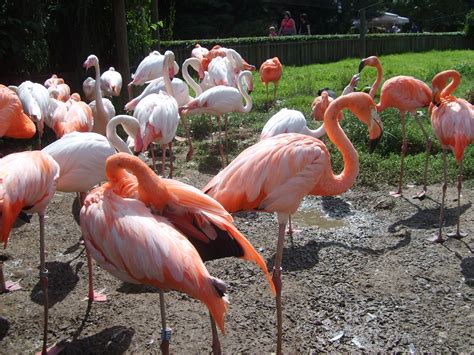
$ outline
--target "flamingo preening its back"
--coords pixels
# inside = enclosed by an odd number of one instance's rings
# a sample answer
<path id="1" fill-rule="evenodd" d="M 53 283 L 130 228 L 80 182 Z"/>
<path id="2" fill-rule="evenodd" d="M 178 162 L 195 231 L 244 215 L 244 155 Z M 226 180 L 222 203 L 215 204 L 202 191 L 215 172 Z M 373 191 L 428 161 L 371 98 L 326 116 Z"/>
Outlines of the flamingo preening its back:
<path id="1" fill-rule="evenodd" d="M 282 76 L 283 68 L 281 63 L 278 57 L 273 58 L 269 59 L 262 63 L 260 67 L 259 71 L 261 82 L 265 85 L 266 91 L 266 101 L 268 101 L 268 85 L 271 81 L 274 85 L 273 103 L 276 99 L 276 93 L 278 86 L 280 80 Z"/>
<path id="2" fill-rule="evenodd" d="M 36 131 L 36 128 L 33 122 L 24 112 L 20 100 L 15 92 L 4 85 L 0 85 L 0 138 L 4 137 L 28 139 L 33 137 Z"/>

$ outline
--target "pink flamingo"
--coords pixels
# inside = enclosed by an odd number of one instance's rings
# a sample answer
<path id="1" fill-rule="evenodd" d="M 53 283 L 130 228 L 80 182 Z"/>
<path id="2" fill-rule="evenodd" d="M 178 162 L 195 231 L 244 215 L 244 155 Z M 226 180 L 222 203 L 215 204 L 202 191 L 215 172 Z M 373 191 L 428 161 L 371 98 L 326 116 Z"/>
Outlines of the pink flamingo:
<path id="1" fill-rule="evenodd" d="M 474 106 L 465 100 L 456 97 L 452 95 L 461 81 L 460 74 L 454 70 L 447 70 L 436 74 L 432 80 L 433 96 L 433 104 L 430 108 L 431 114 L 431 122 L 435 133 L 442 145 L 443 159 L 443 174 L 444 178 L 442 190 L 442 202 L 440 207 L 439 230 L 432 240 L 435 242 L 443 242 L 442 233 L 442 228 L 444 216 L 444 211 L 445 197 L 447 186 L 447 171 L 446 150 L 449 149 L 454 153 L 459 169 L 457 187 L 458 192 L 457 227 L 456 232 L 448 234 L 449 237 L 461 238 L 468 234 L 460 232 L 460 206 L 462 183 L 462 173 L 464 153 L 467 146 L 474 143 Z M 448 85 L 449 79 L 453 80 Z"/>
<path id="2" fill-rule="evenodd" d="M 36 128 L 33 122 L 23 111 L 22 105 L 16 93 L 3 85 L 0 85 L 0 138 L 3 137 L 26 139 L 32 138 L 36 132 Z"/>
<path id="3" fill-rule="evenodd" d="M 16 219 L 22 212 L 31 213 L 38 213 L 40 226 L 40 272 L 44 301 L 44 328 L 42 353 L 46 354 L 48 326 L 48 272 L 45 267 L 44 238 L 44 219 L 46 207 L 54 196 L 56 183 L 59 176 L 59 166 L 49 154 L 39 151 L 31 151 L 10 154 L 0 160 L 0 238 L 6 248 L 11 229 Z M 5 285 L 3 276 L 2 263 L 0 263 L 0 279 L 3 292 L 18 289 L 10 283 Z"/>
<path id="4" fill-rule="evenodd" d="M 268 85 L 271 81 L 274 85 L 273 103 L 276 99 L 276 93 L 281 76 L 282 78 L 283 67 L 278 57 L 276 57 L 267 60 L 261 64 L 259 72 L 261 81 L 265 85 L 266 93 L 266 101 L 268 101 Z"/>
<path id="5" fill-rule="evenodd" d="M 344 160 L 344 169 L 341 174 L 335 176 L 332 170 L 329 153 L 323 142 L 310 136 L 292 133 L 279 135 L 262 140 L 245 150 L 205 186 L 203 191 L 218 201 L 229 212 L 249 210 L 276 212 L 278 217 L 279 233 L 273 275 L 273 279 L 277 292 L 276 300 L 278 333 L 277 344 L 277 355 L 282 353 L 281 265 L 286 224 L 290 215 L 296 212 L 303 197 L 309 194 L 324 196 L 341 194 L 351 187 L 354 183 L 359 171 L 358 155 L 352 144 L 338 124 L 337 115 L 343 108 L 348 108 L 362 121 L 368 125 L 371 140 L 378 141 L 382 134 L 381 123 L 371 97 L 363 93 L 353 93 L 338 98 L 331 103 L 325 114 L 324 121 L 327 135 L 340 151 Z"/>
<path id="6" fill-rule="evenodd" d="M 45 81 L 44 85 L 48 90 L 49 94 L 51 97 L 61 101 L 66 102 L 70 97 L 70 87 L 66 84 L 64 83 L 64 79 L 60 78 L 55 74 L 53 74 L 50 78 Z"/>
<path id="7" fill-rule="evenodd" d="M 91 132 L 94 124 L 93 113 L 89 105 L 82 101 L 76 101 L 73 96 L 67 103 L 51 98 L 50 101 L 50 117 L 46 121 L 47 125 L 51 127 L 55 133 L 57 138 L 61 138 L 65 134 L 73 132 Z"/>
<path id="8" fill-rule="evenodd" d="M 122 77 L 120 73 L 116 71 L 114 67 L 111 67 L 101 75 L 100 85 L 101 89 L 104 93 L 105 96 L 120 96 L 120 92 L 122 87 Z"/>
<path id="9" fill-rule="evenodd" d="M 201 260 L 210 260 L 230 256 L 237 256 L 256 263 L 262 270 L 273 288 L 269 274 L 264 261 L 247 240 L 233 225 L 231 216 L 214 200 L 193 187 L 175 180 L 161 179 L 150 170 L 145 163 L 134 157 L 123 154 L 119 154 L 107 160 L 107 175 L 110 182 L 103 187 L 95 190 L 88 196 L 81 214 L 82 225 L 87 246 L 92 255 L 100 253 L 99 262 L 108 270 L 123 280 L 130 282 L 152 284 L 162 289 L 164 280 L 156 281 L 153 265 L 168 279 L 164 289 L 176 289 L 186 292 L 207 304 L 211 313 L 211 320 L 216 319 L 223 331 L 223 319 L 221 315 L 216 318 L 216 312 L 202 296 L 186 289 L 165 275 L 177 275 L 165 271 L 169 265 L 182 264 L 179 260 L 185 251 L 194 249 L 193 256 L 197 249 L 200 256 L 199 260 L 192 258 L 194 265 L 191 270 L 203 267 Z M 134 240 L 129 237 L 147 237 L 149 246 L 139 253 L 146 261 L 135 262 L 133 256 L 125 258 L 130 264 L 125 267 L 114 254 L 113 249 L 121 254 L 126 253 L 129 248 L 121 250 L 120 246 L 113 248 L 106 247 L 112 242 L 113 234 L 102 236 L 101 227 L 97 227 L 97 220 L 107 219 L 109 227 L 113 223 L 120 233 L 135 229 L 143 231 L 137 234 L 129 233 L 127 239 L 133 244 Z M 164 243 L 169 251 L 174 249 L 168 245 L 175 237 L 182 242 L 182 248 L 165 254 L 178 256 L 159 265 L 156 260 L 160 260 L 157 248 Z M 123 216 L 124 208 L 119 208 L 118 201 L 114 206 L 106 207 L 112 203 L 107 201 L 112 198 L 123 201 L 130 201 L 128 211 L 133 204 L 141 207 L 140 213 L 126 213 L 125 218 L 117 219 L 114 214 L 119 213 Z M 145 231 L 141 227 L 144 222 L 137 221 L 131 224 L 134 215 L 141 215 L 140 220 L 149 216 L 163 223 L 165 228 L 156 226 Z M 213 322 L 213 353 L 220 353 L 220 346 Z M 148 281 L 136 276 L 145 273 L 132 265 L 147 265 L 150 255 L 149 266 L 146 272 Z M 164 305 L 162 293 L 160 292 L 163 328 L 166 329 Z M 98 217 L 92 208 L 101 210 L 105 218 Z M 93 292 L 90 278 L 89 293 Z M 115 265 L 104 265 L 104 260 Z M 194 246 L 185 241 L 184 235 Z M 169 236 L 161 240 L 161 234 Z M 104 226 L 109 232 L 112 228 Z M 94 241 L 88 242 L 92 237 Z"/>
<path id="10" fill-rule="evenodd" d="M 238 89 L 231 87 L 220 85 L 211 88 L 203 92 L 193 100 L 186 105 L 179 108 L 180 115 L 197 114 L 204 113 L 218 116 L 219 137 L 221 160 L 222 166 L 225 167 L 225 157 L 221 135 L 221 115 L 232 112 L 249 113 L 252 107 L 252 99 L 244 88 L 243 80 L 250 84 L 249 90 L 253 90 L 252 79 L 252 75 L 250 71 L 245 70 L 240 72 L 237 82 Z M 245 101 L 245 106 L 242 102 L 242 96 Z"/>
<path id="11" fill-rule="evenodd" d="M 402 140 L 401 163 L 398 190 L 390 193 L 393 197 L 398 197 L 402 195 L 402 191 L 404 168 L 404 160 L 407 148 L 405 121 L 405 116 L 406 112 L 411 113 L 415 118 L 426 140 L 426 155 L 425 159 L 422 191 L 413 197 L 423 199 L 427 189 L 426 182 L 429 154 L 431 148 L 432 142 L 421 121 L 416 112 L 416 108 L 428 107 L 431 101 L 431 90 L 425 83 L 420 80 L 410 76 L 395 76 L 385 81 L 382 87 L 380 95 L 380 100 L 377 106 L 377 111 L 380 112 L 390 107 L 396 108 L 400 111 L 400 115 L 402 124 Z M 375 55 L 361 60 L 359 67 L 359 74 L 365 66 L 374 66 L 377 70 L 377 77 L 369 93 L 372 98 L 374 98 L 382 80 L 382 67 L 379 60 Z"/>

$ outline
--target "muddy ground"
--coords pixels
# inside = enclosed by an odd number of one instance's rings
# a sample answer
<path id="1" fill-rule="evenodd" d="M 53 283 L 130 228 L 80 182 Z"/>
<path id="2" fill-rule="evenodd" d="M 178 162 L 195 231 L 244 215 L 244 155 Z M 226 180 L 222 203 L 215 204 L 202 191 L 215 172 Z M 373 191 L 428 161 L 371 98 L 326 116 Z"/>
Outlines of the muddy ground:
<path id="1" fill-rule="evenodd" d="M 426 240 L 437 230 L 441 185 L 430 186 L 427 199 L 420 201 L 409 198 L 420 189 L 412 185 L 406 189 L 405 197 L 394 199 L 388 195 L 389 186 L 381 186 L 378 191 L 357 187 L 338 197 L 307 197 L 294 219 L 300 232 L 295 236 L 293 246 L 287 237 L 283 261 L 284 353 L 391 351 L 467 352 L 474 352 L 474 239 L 473 184 L 470 180 L 464 188 L 461 205 L 462 229 L 470 234 L 462 240 L 449 240 L 443 244 L 432 244 Z M 91 304 L 83 300 L 87 293 L 87 265 L 83 246 L 78 243 L 80 231 L 71 214 L 73 194 L 57 193 L 48 209 L 46 218 L 47 266 L 50 272 L 50 344 L 63 342 L 65 354 L 110 354 L 159 352 L 160 313 L 158 293 L 152 287 L 124 284 L 95 265 L 95 287 L 108 293 L 108 302 Z M 0 295 L 0 354 L 31 353 L 40 349 L 42 336 L 42 294 L 38 274 L 39 255 L 38 220 L 36 215 L 29 224 L 24 224 L 12 232 L 8 248 L 0 253 L 5 263 L 6 277 L 21 281 L 22 291 Z M 226 319 L 226 334 L 220 337 L 224 354 L 275 352 L 275 305 L 264 277 L 256 266 L 238 259 L 226 259 L 206 263 L 210 273 L 228 282 L 230 305 Z M 166 298 L 169 325 L 173 330 L 170 353 L 185 354 L 206 354 L 210 352 L 211 337 L 209 317 L 205 306 L 183 294 L 168 291 Z M 276 246 L 277 225 L 275 215 L 263 213 L 247 213 L 235 215 L 236 225 L 262 254 L 271 268 Z M 195 170 L 191 162 L 177 178 L 201 188 L 212 176 Z M 448 190 L 446 230 L 454 230 L 456 218 L 456 189 L 451 184 Z"/>

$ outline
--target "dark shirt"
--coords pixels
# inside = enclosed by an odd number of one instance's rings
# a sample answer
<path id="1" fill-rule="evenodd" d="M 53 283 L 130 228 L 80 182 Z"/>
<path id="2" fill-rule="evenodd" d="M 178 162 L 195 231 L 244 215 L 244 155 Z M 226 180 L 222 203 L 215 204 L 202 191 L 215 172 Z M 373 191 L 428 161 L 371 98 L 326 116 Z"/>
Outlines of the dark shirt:
<path id="1" fill-rule="evenodd" d="M 299 33 L 301 35 L 309 35 L 308 31 L 308 27 L 307 26 L 311 24 L 308 23 L 301 23 L 299 30 L 298 34 Z"/>

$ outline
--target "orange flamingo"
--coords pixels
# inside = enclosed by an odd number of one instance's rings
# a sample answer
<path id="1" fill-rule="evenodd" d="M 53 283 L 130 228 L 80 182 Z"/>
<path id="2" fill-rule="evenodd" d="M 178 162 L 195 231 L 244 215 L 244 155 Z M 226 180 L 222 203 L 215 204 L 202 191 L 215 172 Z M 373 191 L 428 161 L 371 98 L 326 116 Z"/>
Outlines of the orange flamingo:
<path id="1" fill-rule="evenodd" d="M 159 178 L 148 166 L 137 158 L 120 152 L 107 160 L 106 169 L 110 182 L 103 187 L 93 191 L 86 200 L 81 215 L 82 226 L 86 245 L 96 260 L 114 275 L 129 282 L 153 284 L 161 289 L 175 289 L 183 291 L 207 304 L 212 318 L 216 319 L 222 331 L 224 308 L 216 309 L 216 297 L 208 292 L 200 292 L 189 285 L 179 283 L 172 275 L 183 274 L 183 269 L 191 274 L 195 274 L 197 269 L 207 273 L 201 260 L 210 260 L 230 256 L 236 256 L 255 262 L 264 272 L 269 282 L 273 286 L 264 261 L 247 240 L 232 224 L 232 217 L 214 200 L 193 187 L 177 181 Z M 127 235 L 128 249 L 120 248 L 120 244 L 112 248 L 114 233 L 102 234 L 102 227 L 110 231 L 113 224 L 119 234 Z M 214 325 L 213 326 L 213 349 L 220 354 L 220 347 Z M 150 228 L 143 231 L 143 222 L 139 222 L 135 215 L 149 218 Z M 130 244 L 135 252 L 124 258 L 125 264 L 117 256 L 130 250 Z M 93 294 L 91 277 L 89 283 L 89 295 Z M 148 265 L 148 269 L 142 270 L 135 265 Z M 183 256 L 188 252 L 190 256 L 185 263 Z M 181 244 L 178 251 L 173 251 L 176 244 Z M 161 257 L 157 258 L 165 249 L 169 251 Z M 140 207 L 132 212 L 131 205 Z M 162 315 L 164 315 L 164 302 L 162 302 Z M 163 329 L 167 329 L 163 316 Z M 140 262 L 134 259 L 138 256 L 142 258 Z M 143 251 L 140 246 L 134 243 L 143 244 Z M 187 242 L 185 235 L 194 246 Z M 161 264 L 155 260 L 162 260 Z"/>
<path id="2" fill-rule="evenodd" d="M 274 85 L 273 103 L 276 98 L 276 93 L 280 79 L 281 79 L 283 69 L 278 57 L 273 57 L 275 58 L 269 59 L 262 63 L 259 70 L 261 82 L 265 85 L 266 91 L 266 101 L 268 101 L 268 85 L 271 81 Z"/>
<path id="3" fill-rule="evenodd" d="M 24 112 L 20 100 L 14 91 L 0 84 L 0 138 L 3 137 L 26 139 L 32 138 L 36 132 L 36 128 L 33 122 Z"/>
<path id="4" fill-rule="evenodd" d="M 70 97 L 67 103 L 54 99 L 55 98 L 50 99 L 50 113 L 51 117 L 45 122 L 53 129 L 57 138 L 60 138 L 66 134 L 73 132 L 90 132 L 92 129 L 95 122 L 93 116 L 92 109 L 84 101 L 77 100 L 76 93 Z"/>
<path id="5" fill-rule="evenodd" d="M 444 213 L 445 196 L 447 187 L 447 171 L 446 150 L 450 149 L 454 154 L 459 167 L 458 179 L 457 183 L 458 197 L 457 227 L 456 232 L 448 234 L 449 237 L 461 238 L 467 235 L 460 231 L 460 204 L 462 184 L 462 174 L 464 151 L 468 145 L 474 143 L 474 106 L 465 100 L 451 95 L 456 89 L 460 82 L 460 74 L 454 70 L 447 70 L 436 74 L 432 80 L 433 96 L 433 104 L 430 108 L 431 114 L 431 122 L 435 133 L 442 145 L 443 158 L 444 178 L 442 190 L 442 202 L 440 207 L 439 230 L 432 240 L 435 242 L 443 242 L 442 233 L 442 228 Z M 447 86 L 448 79 L 453 80 Z"/>
<path id="6" fill-rule="evenodd" d="M 0 240 L 6 248 L 10 232 L 17 217 L 23 213 L 38 213 L 40 226 L 40 272 L 44 298 L 44 328 L 42 354 L 46 353 L 48 325 L 48 272 L 45 268 L 44 237 L 44 218 L 46 207 L 55 194 L 56 181 L 59 176 L 59 167 L 52 157 L 42 151 L 30 151 L 10 154 L 0 160 Z M 3 292 L 16 289 L 11 283 L 5 286 L 1 262 L 0 265 L 0 279 Z"/>
<path id="7" fill-rule="evenodd" d="M 324 120 L 327 135 L 340 151 L 344 160 L 344 169 L 341 174 L 335 175 L 332 170 L 329 153 L 323 142 L 310 136 L 292 133 L 282 134 L 262 140 L 244 151 L 206 185 L 203 191 L 220 202 L 225 209 L 230 212 L 249 210 L 276 212 L 278 217 L 279 233 L 273 273 L 273 279 L 277 292 L 276 300 L 278 333 L 277 344 L 277 354 L 282 353 L 281 265 L 286 224 L 290 215 L 295 213 L 303 197 L 309 194 L 325 196 L 342 194 L 354 184 L 359 170 L 358 154 L 338 123 L 337 116 L 342 109 L 348 108 L 369 127 L 370 138 L 375 142 L 381 137 L 382 127 L 372 98 L 364 93 L 354 93 L 338 98 L 332 102 L 325 113 Z"/>
<path id="8" fill-rule="evenodd" d="M 407 148 L 405 121 L 405 116 L 406 112 L 411 113 L 415 118 L 426 140 L 426 155 L 425 159 L 422 191 L 413 197 L 423 199 L 427 189 L 426 182 L 429 154 L 432 144 L 431 137 L 429 136 L 416 112 L 416 108 L 428 107 L 431 101 L 431 90 L 425 83 L 420 80 L 410 76 L 395 76 L 385 81 L 382 87 L 380 95 L 380 100 L 377 106 L 377 111 L 380 112 L 390 107 L 396 108 L 400 111 L 400 115 L 402 124 L 402 140 L 401 163 L 398 190 L 390 193 L 393 197 L 398 197 L 402 195 L 402 190 L 404 170 L 404 160 Z M 379 60 L 375 55 L 361 60 L 359 67 L 359 74 L 365 66 L 371 66 L 377 68 L 377 77 L 369 93 L 372 98 L 374 98 L 382 80 L 382 67 Z"/>

